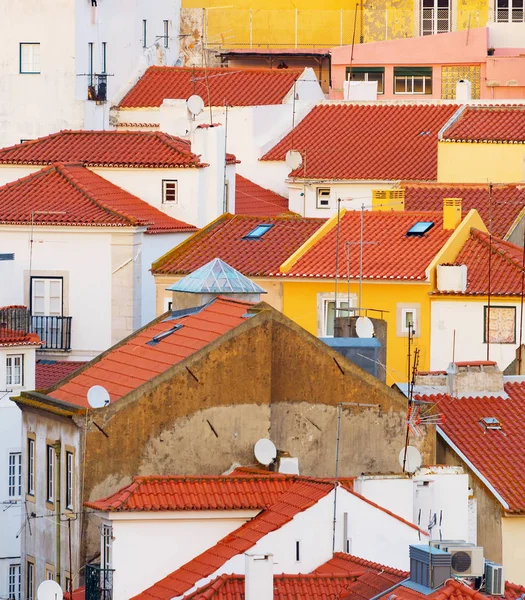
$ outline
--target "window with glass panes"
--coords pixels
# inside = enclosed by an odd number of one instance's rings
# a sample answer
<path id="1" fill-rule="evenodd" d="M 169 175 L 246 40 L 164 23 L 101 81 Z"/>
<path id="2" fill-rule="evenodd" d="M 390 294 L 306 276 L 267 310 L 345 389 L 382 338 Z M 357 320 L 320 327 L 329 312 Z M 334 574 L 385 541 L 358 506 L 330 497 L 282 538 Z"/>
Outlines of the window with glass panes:
<path id="1" fill-rule="evenodd" d="M 394 94 L 432 95 L 432 67 L 394 67 Z"/>
<path id="2" fill-rule="evenodd" d="M 6 386 L 19 386 L 23 385 L 23 355 L 8 355 L 6 358 Z"/>
<path id="3" fill-rule="evenodd" d="M 48 502 L 52 503 L 54 499 L 54 488 L 53 490 L 54 482 L 54 449 L 52 445 L 47 445 L 46 470 L 46 477 L 47 499 Z"/>
<path id="4" fill-rule="evenodd" d="M 378 94 L 384 94 L 384 67 L 346 67 L 346 79 L 352 81 L 376 81 L 378 85 L 377 90 Z"/>
<path id="5" fill-rule="evenodd" d="M 66 452 L 66 506 L 69 510 L 73 508 L 73 486 L 74 464 L 74 454 L 71 452 Z"/>
<path id="6" fill-rule="evenodd" d="M 22 489 L 21 482 L 22 484 L 21 465 L 21 453 L 19 452 L 9 454 L 8 469 L 8 494 L 9 498 L 20 497 L 22 493 Z"/>
<path id="7" fill-rule="evenodd" d="M 21 568 L 20 564 L 9 564 L 8 583 L 8 596 L 9 600 L 20 600 L 21 578 Z"/>
<path id="8" fill-rule="evenodd" d="M 34 596 L 35 596 L 34 592 L 35 578 L 35 567 L 33 562 L 27 561 L 26 584 L 26 596 L 27 600 L 35 600 Z"/>
<path id="9" fill-rule="evenodd" d="M 27 443 L 27 492 L 30 496 L 35 494 L 35 440 L 32 438 L 28 438 Z"/>

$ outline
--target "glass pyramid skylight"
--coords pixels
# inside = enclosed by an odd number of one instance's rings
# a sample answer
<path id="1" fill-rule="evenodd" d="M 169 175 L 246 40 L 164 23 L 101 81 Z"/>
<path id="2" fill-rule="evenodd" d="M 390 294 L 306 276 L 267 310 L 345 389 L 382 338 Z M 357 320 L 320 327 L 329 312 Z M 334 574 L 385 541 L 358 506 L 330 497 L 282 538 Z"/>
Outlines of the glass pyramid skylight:
<path id="1" fill-rule="evenodd" d="M 166 289 L 169 291 L 174 291 L 190 293 L 236 294 L 261 294 L 266 293 L 266 291 L 226 263 L 216 258 Z"/>

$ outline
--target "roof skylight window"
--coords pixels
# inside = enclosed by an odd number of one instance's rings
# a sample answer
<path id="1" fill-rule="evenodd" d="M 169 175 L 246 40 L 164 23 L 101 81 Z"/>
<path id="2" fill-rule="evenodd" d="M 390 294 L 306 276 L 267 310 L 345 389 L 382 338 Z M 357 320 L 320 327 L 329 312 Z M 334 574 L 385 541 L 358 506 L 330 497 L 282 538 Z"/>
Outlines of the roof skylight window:
<path id="1" fill-rule="evenodd" d="M 430 230 L 434 226 L 434 222 L 420 221 L 413 225 L 408 231 L 406 235 L 409 236 L 422 236 Z"/>
<path id="2" fill-rule="evenodd" d="M 171 328 L 165 331 L 160 333 L 152 338 L 152 339 L 146 343 L 151 346 L 154 346 L 161 342 L 161 341 L 175 332 L 181 329 L 184 326 L 181 324 L 176 324 Z"/>
<path id="3" fill-rule="evenodd" d="M 494 417 L 486 417 L 481 419 L 481 422 L 485 429 L 490 430 L 501 430 L 502 426 L 498 419 Z"/>
<path id="4" fill-rule="evenodd" d="M 267 233 L 267 231 L 273 227 L 273 224 L 261 224 L 256 227 L 242 238 L 251 240 L 260 239 Z"/>

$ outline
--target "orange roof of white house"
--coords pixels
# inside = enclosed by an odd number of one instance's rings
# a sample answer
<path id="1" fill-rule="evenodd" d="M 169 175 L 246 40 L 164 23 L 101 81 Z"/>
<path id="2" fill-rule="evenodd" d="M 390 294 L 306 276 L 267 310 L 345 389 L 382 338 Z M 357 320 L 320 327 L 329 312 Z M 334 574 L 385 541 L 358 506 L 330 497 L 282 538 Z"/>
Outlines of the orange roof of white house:
<path id="1" fill-rule="evenodd" d="M 464 106 L 458 112 L 458 116 L 442 133 L 442 140 L 447 141 L 462 142 L 525 143 L 525 105 L 516 106 L 501 105 L 499 106 Z"/>

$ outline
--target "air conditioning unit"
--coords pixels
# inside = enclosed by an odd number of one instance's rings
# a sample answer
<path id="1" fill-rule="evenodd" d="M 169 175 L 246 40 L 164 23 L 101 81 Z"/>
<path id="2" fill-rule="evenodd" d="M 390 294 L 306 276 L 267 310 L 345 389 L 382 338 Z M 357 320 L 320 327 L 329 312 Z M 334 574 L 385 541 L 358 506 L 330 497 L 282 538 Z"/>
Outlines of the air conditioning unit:
<path id="1" fill-rule="evenodd" d="M 451 556 L 452 575 L 462 577 L 481 577 L 484 573 L 484 553 L 483 548 L 465 544 L 466 545 L 449 546 L 445 549 Z"/>
<path id="2" fill-rule="evenodd" d="M 505 585 L 504 570 L 503 566 L 486 560 L 485 565 L 485 574 L 486 594 L 493 596 L 505 596 Z"/>

